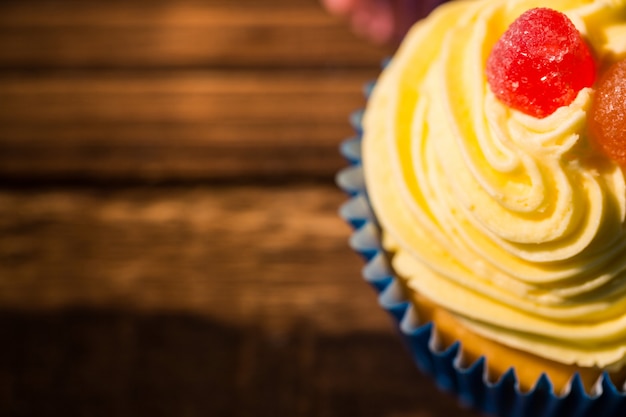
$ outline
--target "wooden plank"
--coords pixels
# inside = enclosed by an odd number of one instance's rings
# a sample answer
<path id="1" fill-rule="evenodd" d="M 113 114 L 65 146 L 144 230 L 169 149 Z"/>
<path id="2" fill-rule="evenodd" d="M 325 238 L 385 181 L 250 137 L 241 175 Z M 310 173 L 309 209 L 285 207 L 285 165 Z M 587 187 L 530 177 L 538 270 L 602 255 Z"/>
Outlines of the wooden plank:
<path id="1" fill-rule="evenodd" d="M 347 247 L 348 229 L 336 215 L 337 206 L 346 198 L 335 187 L 297 186 L 276 188 L 240 187 L 169 188 L 0 190 L 0 323 L 6 343 L 0 345 L 0 415 L 149 415 L 159 416 L 184 415 L 257 416 L 409 415 L 420 417 L 477 415 L 463 410 L 436 389 L 432 381 L 418 374 L 367 284 L 359 276 L 362 263 Z"/>
<path id="2" fill-rule="evenodd" d="M 0 75 L 0 165 L 0 176 L 7 180 L 40 180 L 60 178 L 151 180 L 186 179 L 199 180 L 257 178 L 283 179 L 296 178 L 331 178 L 344 164 L 337 151 L 339 142 L 353 133 L 348 122 L 348 114 L 364 105 L 361 84 L 375 76 L 375 71 L 352 71 L 310 71 L 219 71 L 146 73 L 124 72 L 103 72 L 59 73 L 42 76 L 12 73 Z"/>
<path id="3" fill-rule="evenodd" d="M 188 123 L 206 122 L 211 123 L 226 121 L 234 123 L 252 122 L 279 123 L 318 121 L 330 118 L 334 120 L 346 120 L 345 106 L 362 104 L 361 85 L 376 72 L 374 68 L 362 71 L 304 71 L 298 72 L 268 71 L 217 71 L 158 73 L 108 73 L 102 74 L 90 72 L 37 75 L 11 74 L 0 74 L 0 93 L 3 99 L 0 105 L 0 123 L 74 123 L 81 120 L 115 123 L 135 122 Z"/>
<path id="4" fill-rule="evenodd" d="M 376 303 L 374 294 L 360 279 L 362 263 L 347 245 L 349 229 L 335 213 L 346 197 L 333 186 L 311 186 L 282 187 L 222 187 L 43 190 L 38 191 L 0 190 L 0 278 L 0 304 L 6 308 L 46 309 L 72 306 L 113 307 L 141 311 L 172 311 L 189 312 L 240 325 L 250 323 L 275 329 L 288 328 L 301 319 L 311 320 L 323 331 L 340 332 L 346 329 L 386 329 L 389 323 L 383 314 L 370 314 Z"/>
<path id="5" fill-rule="evenodd" d="M 290 1 L 244 1 L 230 2 L 211 0 L 205 1 L 114 2 L 96 1 L 80 2 L 64 0 L 60 1 L 0 1 L 0 68 L 151 67 L 165 68 L 254 66 L 283 67 L 373 66 L 390 51 L 372 45 L 354 36 L 346 23 L 331 17 L 322 9 L 317 1 L 306 0 Z"/>
<path id="6" fill-rule="evenodd" d="M 0 387 L 0 413 L 4 416 L 144 416 L 299 417 L 342 416 L 377 417 L 386 416 L 409 417 L 479 417 L 478 413 L 461 409 L 453 398 L 438 391 L 432 381 L 418 373 L 395 335 L 390 332 L 348 332 L 342 335 L 319 333 L 314 327 L 303 323 L 285 333 L 268 333 L 253 327 L 241 328 L 186 314 L 140 314 L 129 312 L 82 310 L 36 313 L 0 311 L 0 328 L 11 343 L 0 344 L 0 373 L 3 383 Z"/>

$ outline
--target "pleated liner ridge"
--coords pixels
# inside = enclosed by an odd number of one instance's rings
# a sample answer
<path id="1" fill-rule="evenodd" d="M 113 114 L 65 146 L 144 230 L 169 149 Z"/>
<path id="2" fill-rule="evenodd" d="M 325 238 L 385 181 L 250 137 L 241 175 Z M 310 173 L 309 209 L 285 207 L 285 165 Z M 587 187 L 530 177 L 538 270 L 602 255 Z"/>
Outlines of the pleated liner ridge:
<path id="1" fill-rule="evenodd" d="M 431 322 L 420 323 L 411 304 L 406 300 L 382 250 L 377 223 L 369 203 L 361 163 L 362 118 L 364 110 L 357 110 L 349 116 L 355 135 L 341 143 L 340 151 L 350 165 L 338 173 L 336 179 L 338 186 L 351 197 L 339 210 L 340 216 L 348 222 L 354 230 L 349 241 L 351 247 L 365 259 L 366 264 L 362 271 L 364 278 L 378 294 L 380 304 L 391 316 L 413 359 L 422 372 L 433 377 L 438 387 L 457 396 L 462 404 L 498 417 L 626 417 L 626 393 L 616 387 L 607 374 L 603 374 L 591 393 L 587 393 L 578 374 L 574 375 L 565 393 L 558 395 L 554 393 L 553 385 L 546 375 L 542 374 L 531 391 L 523 392 L 519 389 L 515 370 L 511 368 L 495 382 L 487 380 L 486 364 L 487 358 L 482 357 L 467 366 L 462 359 L 462 345 L 459 341 L 444 349 L 438 348 L 435 324 Z M 368 99 L 375 82 L 371 82 L 364 86 L 364 97 Z"/>

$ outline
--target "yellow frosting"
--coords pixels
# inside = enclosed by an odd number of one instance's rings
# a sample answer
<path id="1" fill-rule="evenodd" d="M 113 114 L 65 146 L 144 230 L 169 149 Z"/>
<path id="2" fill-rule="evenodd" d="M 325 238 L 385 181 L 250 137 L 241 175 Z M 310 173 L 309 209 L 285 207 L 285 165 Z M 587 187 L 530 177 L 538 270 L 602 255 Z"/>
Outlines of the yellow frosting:
<path id="1" fill-rule="evenodd" d="M 594 91 L 590 88 L 582 89 L 573 103 L 540 120 L 509 108 L 492 95 L 485 78 L 485 64 L 492 47 L 511 22 L 528 9 L 545 6 L 545 0 L 459 0 L 443 5 L 414 27 L 382 75 L 369 102 L 364 121 L 363 163 L 369 196 L 380 225 L 388 237 L 386 247 L 394 251 L 393 268 L 408 281 L 409 286 L 455 314 L 460 321 L 484 337 L 564 363 L 616 369 L 626 361 L 626 185 L 622 169 L 591 149 L 586 132 L 586 116 Z M 552 0 L 548 6 L 567 14 L 582 34 L 603 66 L 626 56 L 626 0 Z"/>

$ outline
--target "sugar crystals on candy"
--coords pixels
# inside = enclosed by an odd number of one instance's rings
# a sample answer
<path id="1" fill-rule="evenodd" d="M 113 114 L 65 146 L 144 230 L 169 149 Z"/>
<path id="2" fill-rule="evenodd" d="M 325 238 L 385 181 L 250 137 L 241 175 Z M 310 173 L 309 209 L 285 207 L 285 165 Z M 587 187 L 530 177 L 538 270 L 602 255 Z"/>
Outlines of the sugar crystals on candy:
<path id="1" fill-rule="evenodd" d="M 510 107 L 535 117 L 543 118 L 553 113 L 557 108 L 570 104 L 581 89 L 592 85 L 596 75 L 595 65 L 591 52 L 572 22 L 563 13 L 547 8 L 535 8 L 527 11 L 515 20 L 495 45 L 487 61 L 486 75 L 490 88 L 499 99 Z"/>

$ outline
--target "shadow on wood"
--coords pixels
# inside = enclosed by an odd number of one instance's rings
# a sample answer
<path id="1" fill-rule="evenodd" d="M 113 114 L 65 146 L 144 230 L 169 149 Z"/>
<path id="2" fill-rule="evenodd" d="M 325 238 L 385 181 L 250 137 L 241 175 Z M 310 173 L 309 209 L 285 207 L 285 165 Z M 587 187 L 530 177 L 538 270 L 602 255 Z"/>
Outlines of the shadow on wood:
<path id="1" fill-rule="evenodd" d="M 209 320 L 183 314 L 140 314 L 87 310 L 71 310 L 38 314 L 0 311 L 0 324 L 7 341 L 0 348 L 0 414 L 4 416 L 229 416 L 357 416 L 361 417 L 404 416 L 424 417 L 475 416 L 472 412 L 458 409 L 454 400 L 441 393 L 414 368 L 394 334 L 358 332 L 332 336 L 318 333 L 310 323 L 303 322 L 282 336 L 268 334 L 254 327 L 231 327 Z"/>

